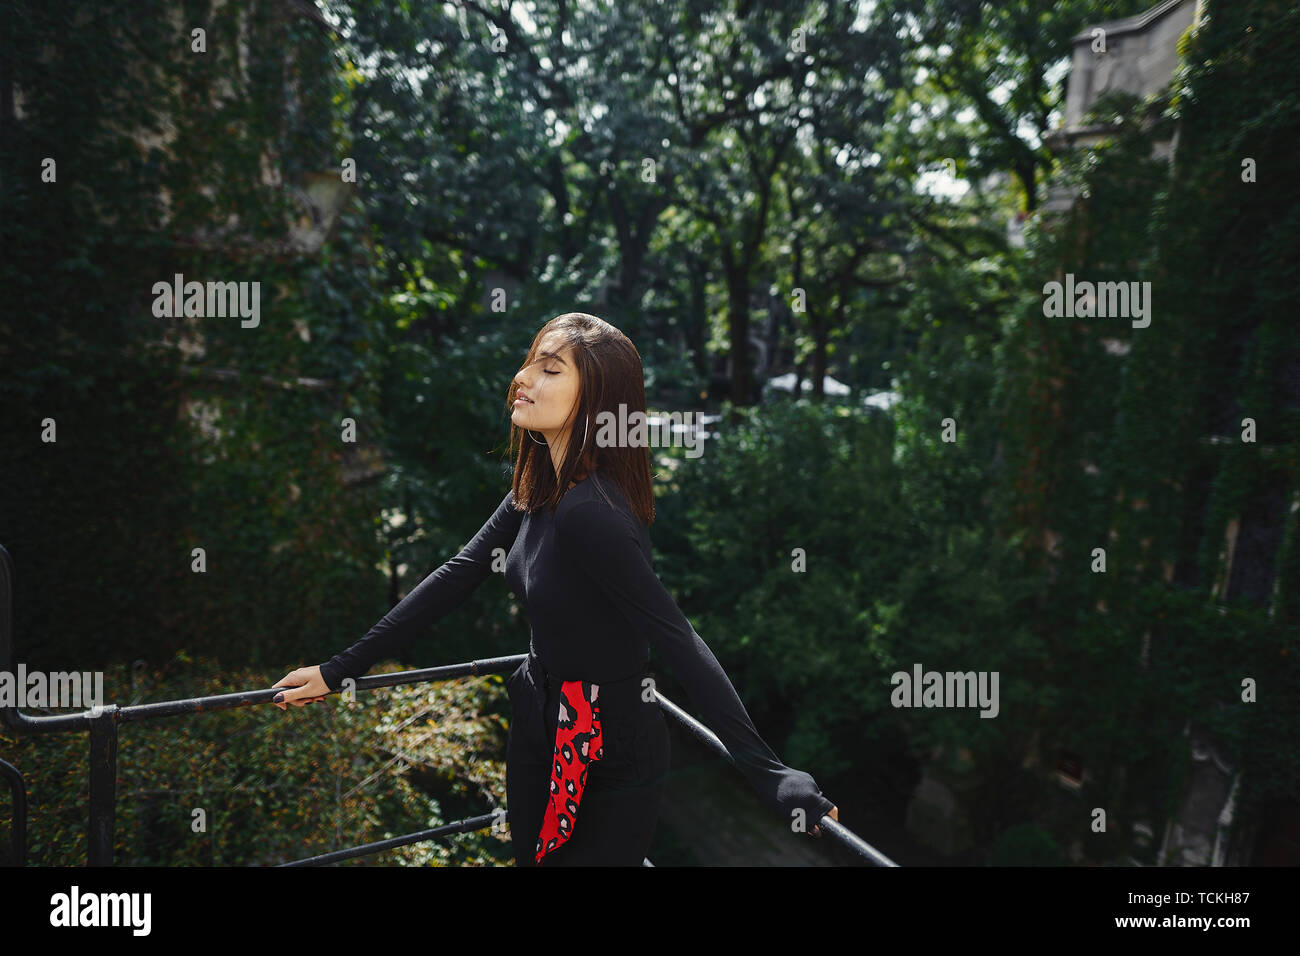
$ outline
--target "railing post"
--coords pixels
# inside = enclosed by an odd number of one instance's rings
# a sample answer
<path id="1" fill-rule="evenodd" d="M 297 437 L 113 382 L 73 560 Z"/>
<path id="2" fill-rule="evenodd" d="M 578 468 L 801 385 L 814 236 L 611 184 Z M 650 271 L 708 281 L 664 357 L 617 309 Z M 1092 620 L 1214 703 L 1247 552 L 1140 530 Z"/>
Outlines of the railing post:
<path id="1" fill-rule="evenodd" d="M 90 794 L 87 866 L 113 866 L 118 734 L 118 705 L 104 706 L 100 713 L 90 718 Z"/>

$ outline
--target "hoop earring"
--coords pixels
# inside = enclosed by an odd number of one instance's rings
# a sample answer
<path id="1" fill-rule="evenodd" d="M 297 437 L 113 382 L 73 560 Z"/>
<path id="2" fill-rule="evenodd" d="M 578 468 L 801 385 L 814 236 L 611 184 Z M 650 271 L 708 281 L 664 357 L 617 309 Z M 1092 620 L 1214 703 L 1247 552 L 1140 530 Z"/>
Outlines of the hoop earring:
<path id="1" fill-rule="evenodd" d="M 589 426 L 589 414 L 587 414 L 584 426 L 584 434 L 582 444 L 580 450 L 585 449 L 586 442 Z M 525 429 L 526 432 L 533 441 L 539 444 L 547 445 L 550 443 L 539 441 L 534 437 L 533 437 L 530 430 Z"/>

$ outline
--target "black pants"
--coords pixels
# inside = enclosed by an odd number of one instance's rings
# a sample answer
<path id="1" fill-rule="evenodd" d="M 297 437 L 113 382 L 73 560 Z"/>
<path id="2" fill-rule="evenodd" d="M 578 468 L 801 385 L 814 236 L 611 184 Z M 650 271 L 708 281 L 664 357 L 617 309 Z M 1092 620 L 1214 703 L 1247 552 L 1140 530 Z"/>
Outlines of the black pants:
<path id="1" fill-rule="evenodd" d="M 657 700 L 643 701 L 641 676 L 600 684 L 596 702 L 600 710 L 604 756 L 590 765 L 571 838 L 543 858 L 542 867 L 586 865 L 641 866 L 652 841 L 670 762 L 670 743 L 666 721 Z M 547 674 L 540 661 L 531 654 L 506 681 L 513 709 L 507 748 L 507 813 L 517 866 L 534 866 L 537 841 L 549 799 L 561 678 Z"/>

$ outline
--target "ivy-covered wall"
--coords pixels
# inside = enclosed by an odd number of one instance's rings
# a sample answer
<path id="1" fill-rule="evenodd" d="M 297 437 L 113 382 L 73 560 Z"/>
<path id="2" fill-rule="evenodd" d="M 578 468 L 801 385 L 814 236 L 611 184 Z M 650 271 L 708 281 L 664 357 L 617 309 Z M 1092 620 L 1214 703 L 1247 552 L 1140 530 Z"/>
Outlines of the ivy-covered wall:
<path id="1" fill-rule="evenodd" d="M 1060 178 L 1078 185 L 1080 197 L 1064 222 L 1041 217 L 1030 237 L 1039 286 L 1071 272 L 1078 281 L 1151 282 L 1151 323 L 1144 328 L 1120 317 L 1048 317 L 1038 296 L 1023 305 L 1006 348 L 1007 485 L 999 496 L 1007 527 L 1029 526 L 1026 556 L 1041 555 L 1053 575 L 1035 621 L 1050 652 L 1050 681 L 1059 689 L 1041 745 L 1050 768 L 1064 752 L 1080 756 L 1086 771 L 1078 806 L 1107 808 L 1115 851 L 1126 847 L 1135 820 L 1154 824 L 1157 838 L 1178 807 L 1186 773 L 1188 721 L 1206 728 L 1241 776 L 1234 831 L 1244 840 L 1280 804 L 1300 797 L 1300 680 L 1296 503 L 1300 501 L 1300 300 L 1295 250 L 1300 247 L 1300 185 L 1293 174 L 1300 119 L 1290 107 L 1300 95 L 1294 64 L 1300 52 L 1300 12 L 1287 3 L 1211 3 L 1200 30 L 1183 38 L 1184 68 L 1154 107 L 1114 98 L 1098 103 L 1094 119 L 1116 124 L 1108 144 L 1076 155 Z M 1088 816 L 1069 812 L 1058 825 L 1067 840 L 1087 834 Z M 1179 137 L 1172 166 L 1153 156 L 1153 142 L 1169 140 L 1176 123 Z"/>
<path id="2" fill-rule="evenodd" d="M 32 665 L 98 666 L 123 653 L 148 659 L 186 650 L 283 667 L 286 653 L 314 661 L 355 637 L 355 628 L 339 625 L 383 607 L 383 587 L 372 572 L 379 541 L 369 530 L 369 485 L 352 492 L 343 485 L 343 418 L 354 418 L 362 443 L 377 433 L 382 332 L 374 311 L 378 286 L 360 203 L 348 199 L 323 245 L 306 240 L 331 176 L 346 199 L 341 163 L 350 153 L 344 120 L 349 94 L 330 29 L 289 4 L 257 3 L 57 3 L 27 7 L 10 24 L 5 52 L 16 96 L 4 139 L 1 282 L 7 315 L 0 327 L 0 400 L 5 410 L 0 539 L 14 556 L 18 576 L 15 621 L 18 649 Z M 184 281 L 258 283 L 261 316 L 253 328 L 238 316 L 165 316 L 171 298 L 154 290 L 180 274 Z M 204 548 L 205 573 L 195 573 L 195 548 Z"/>

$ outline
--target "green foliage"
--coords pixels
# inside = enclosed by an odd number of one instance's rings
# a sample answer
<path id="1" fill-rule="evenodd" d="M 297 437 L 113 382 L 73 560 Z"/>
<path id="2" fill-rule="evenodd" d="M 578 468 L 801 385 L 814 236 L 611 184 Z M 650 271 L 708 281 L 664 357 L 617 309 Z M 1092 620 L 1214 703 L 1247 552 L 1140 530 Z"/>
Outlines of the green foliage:
<path id="1" fill-rule="evenodd" d="M 679 587 L 679 600 L 741 688 L 747 707 L 790 734 L 783 755 L 833 781 L 906 733 L 912 753 L 921 755 L 941 745 L 1002 747 L 992 727 L 1012 725 L 1019 734 L 1042 690 L 1025 681 L 1003 684 L 1003 717 L 972 724 L 972 713 L 909 713 L 890 706 L 890 675 L 919 661 L 927 669 L 1002 669 L 1007 675 L 1031 673 L 1041 652 L 1017 618 L 1030 587 L 1018 577 L 1012 560 L 976 529 L 933 507 L 929 484 L 908 483 L 907 470 L 894 462 L 895 434 L 889 421 L 865 413 L 798 402 L 751 410 L 743 424 L 725 433 L 696 464 L 683 464 L 674 477 L 680 491 L 661 505 L 661 521 L 685 529 L 678 541 L 658 539 L 665 579 Z M 930 479 L 944 488 L 972 467 L 959 461 Z M 797 548 L 806 556 L 806 571 L 796 571 Z M 853 502 L 852 508 L 827 506 L 829 502 Z"/>
<path id="2" fill-rule="evenodd" d="M 1300 89 L 1282 46 L 1295 46 L 1294 12 L 1262 4 L 1220 5 L 1185 49 L 1189 61 L 1168 95 L 1147 104 L 1116 96 L 1098 103 L 1091 120 L 1111 123 L 1115 131 L 1101 147 L 1079 153 L 1060 173 L 1081 195 L 1069 219 L 1032 227 L 1025 268 L 1031 289 L 1069 272 L 1084 280 L 1151 281 L 1152 322 L 1142 330 L 1111 318 L 1046 319 L 1031 305 L 1012 312 L 998 361 L 999 416 L 1007 462 L 996 497 L 1003 527 L 1038 543 L 1053 577 L 1030 622 L 1050 654 L 1052 703 L 1039 717 L 1041 753 L 1079 753 L 1088 771 L 1083 805 L 1108 807 L 1112 821 L 1150 821 L 1157 832 L 1180 806 L 1187 753 L 1181 736 L 1189 721 L 1209 729 L 1242 774 L 1237 821 L 1252 820 L 1269 800 L 1295 799 L 1300 712 L 1293 694 L 1242 702 L 1243 678 L 1276 688 L 1293 680 L 1298 621 L 1286 596 L 1296 581 L 1285 537 L 1274 553 L 1244 558 L 1252 544 L 1243 529 L 1234 577 L 1224 563 L 1230 522 L 1290 528 L 1284 505 L 1294 493 L 1296 472 L 1295 263 L 1278 258 L 1281 246 L 1296 247 L 1297 186 L 1287 178 L 1243 183 L 1242 158 L 1253 155 L 1263 170 L 1284 166 L 1296 132 L 1294 112 L 1271 107 L 1300 100 Z M 1242 585 L 1271 571 L 1278 576 L 1275 613 Z M 1176 168 L 1152 155 L 1154 142 L 1169 139 L 1175 116 L 1180 125 Z M 1239 440 L 1245 415 L 1262 424 L 1255 445 Z M 1092 573 L 1093 548 L 1106 548 L 1106 573 Z M 1263 37 L 1269 37 L 1268 70 L 1253 51 Z"/>
<path id="3" fill-rule="evenodd" d="M 989 865 L 998 866 L 1032 865 L 1037 866 L 1060 866 L 1063 862 L 1061 850 L 1051 834 L 1042 827 L 1031 823 L 1013 825 L 1001 834 L 990 855 Z"/>
<path id="4" fill-rule="evenodd" d="M 503 678 L 494 677 L 363 691 L 352 704 L 334 696 L 324 703 L 283 711 L 267 705 L 119 724 L 115 863 L 130 866 L 224 866 L 273 865 L 438 826 L 505 806 Z M 24 772 L 29 798 L 28 859 L 33 866 L 77 866 L 86 856 L 88 743 L 86 733 L 16 736 L 6 730 L 0 736 L 6 757 Z M 164 669 L 137 670 L 129 680 L 123 668 L 105 675 L 105 695 L 108 702 L 141 703 L 223 693 L 272 684 L 265 673 L 238 670 L 217 672 L 211 659 L 178 659 Z M 483 830 L 390 850 L 335 865 L 500 865 L 512 859 L 507 833 Z M 0 818 L 0 831 L 12 826 L 12 807 L 6 799 Z"/>
<path id="5" fill-rule="evenodd" d="M 12 315 L 0 327 L 6 433 L 0 527 L 17 564 L 19 598 L 14 616 L 20 655 L 87 666 L 122 657 L 165 658 L 179 647 L 255 661 L 268 633 L 283 647 L 316 654 L 354 632 L 349 623 L 379 607 L 377 591 L 339 586 L 366 573 L 376 544 L 364 524 L 374 504 L 363 496 L 339 497 L 341 418 L 352 416 L 371 426 L 381 357 L 371 314 L 374 276 L 361 219 L 348 209 L 327 244 L 312 257 L 285 253 L 289 225 L 301 214 L 286 189 L 262 181 L 264 156 L 291 187 L 337 164 L 334 122 L 343 104 L 329 33 L 264 3 L 226 4 L 204 16 L 209 52 L 196 54 L 162 5 L 103 3 L 90 12 L 76 4 L 25 5 L 4 52 L 23 95 L 23 117 L 4 147 L 1 279 Z M 262 312 L 258 328 L 242 328 L 238 318 L 160 318 L 153 284 L 171 281 L 177 272 L 189 280 L 260 282 Z M 246 73 L 237 63 L 240 31 L 257 55 Z M 191 572 L 193 548 L 206 550 L 207 575 Z M 57 161 L 57 182 L 40 181 L 44 158 Z M 237 76 L 237 96 L 223 94 L 217 76 Z M 40 440 L 47 419 L 57 428 L 57 443 Z M 298 378 L 322 379 L 325 389 L 294 386 Z M 200 431 L 203 416 L 219 431 Z"/>
<path id="6" fill-rule="evenodd" d="M 855 414 L 800 402 L 753 410 L 744 425 L 709 443 L 704 456 L 678 466 L 674 499 L 661 505 L 660 525 L 680 526 L 691 560 L 683 566 L 666 557 L 660 574 L 681 587 L 680 604 L 700 622 L 699 632 L 725 663 L 748 705 L 760 713 L 779 713 L 799 701 L 800 708 L 789 730 L 797 737 L 789 756 L 816 766 L 829 777 L 852 762 L 852 753 L 837 746 L 831 728 L 878 714 L 885 702 L 872 683 L 889 659 L 881 635 L 897 610 L 879 599 L 881 581 L 891 575 L 884 556 L 905 542 L 893 539 L 903 531 L 890 506 L 896 483 L 890 472 L 888 423 Z M 862 675 L 835 695 L 819 693 L 819 688 L 842 683 L 845 672 Z M 851 514 L 817 506 L 834 500 L 858 503 Z M 801 555 L 807 570 L 792 570 Z"/>

